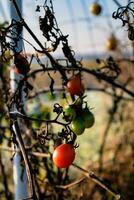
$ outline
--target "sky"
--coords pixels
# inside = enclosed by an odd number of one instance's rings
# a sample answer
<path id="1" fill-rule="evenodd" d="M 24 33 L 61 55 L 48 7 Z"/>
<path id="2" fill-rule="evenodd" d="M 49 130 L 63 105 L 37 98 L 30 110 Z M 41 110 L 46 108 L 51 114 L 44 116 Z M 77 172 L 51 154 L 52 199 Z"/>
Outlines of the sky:
<path id="1" fill-rule="evenodd" d="M 127 33 L 127 29 L 121 26 L 121 21 L 112 18 L 112 13 L 117 10 L 118 6 L 114 2 L 113 0 L 100 0 L 98 1 L 102 8 L 102 12 L 100 16 L 95 16 L 90 13 L 89 9 L 90 5 L 96 0 L 53 0 L 53 4 L 56 17 L 59 27 L 64 35 L 69 34 L 68 41 L 69 39 L 69 44 L 74 51 L 78 54 L 94 54 L 96 55 L 102 53 L 108 53 L 106 49 L 106 42 L 112 32 L 115 34 L 119 42 L 119 47 L 118 52 L 122 51 L 127 52 L 129 47 L 129 42 L 126 37 Z M 29 26 L 33 31 L 37 37 L 41 40 L 41 41 L 44 46 L 46 41 L 42 35 L 42 33 L 39 29 L 39 18 L 40 14 L 43 18 L 43 13 L 39 13 L 35 12 L 36 7 L 39 3 L 39 5 L 43 5 L 44 1 L 42 0 L 23 0 L 23 17 L 26 21 Z M 9 0 L 0 0 L 0 17 L 1 21 L 10 20 L 9 4 Z M 35 42 L 33 41 L 28 32 L 24 29 L 24 37 L 29 41 L 36 46 Z M 33 49 L 30 45 L 25 44 L 25 50 L 32 53 Z M 127 0 L 120 1 L 118 2 L 126 4 Z M 60 54 L 61 52 L 60 47 L 57 52 Z"/>

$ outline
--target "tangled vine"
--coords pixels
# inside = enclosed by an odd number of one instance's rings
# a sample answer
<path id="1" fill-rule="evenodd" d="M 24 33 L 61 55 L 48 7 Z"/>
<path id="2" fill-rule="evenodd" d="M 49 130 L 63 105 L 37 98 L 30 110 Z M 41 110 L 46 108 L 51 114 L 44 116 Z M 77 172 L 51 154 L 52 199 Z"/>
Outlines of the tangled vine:
<path id="1" fill-rule="evenodd" d="M 6 91 L 5 100 L 7 108 L 8 118 L 10 124 L 9 128 L 11 133 L 11 138 L 4 136 L 9 142 L 9 148 L 11 145 L 11 141 L 14 145 L 14 152 L 20 151 L 26 168 L 30 189 L 30 195 L 29 199 L 44 199 L 47 195 L 47 189 L 56 195 L 58 189 L 59 197 L 62 193 L 60 189 L 64 186 L 60 184 L 68 183 L 68 167 L 72 164 L 74 159 L 69 164 L 65 165 L 66 170 L 64 171 L 60 170 L 56 171 L 52 161 L 53 154 L 50 149 L 49 142 L 52 141 L 54 148 L 63 144 L 69 144 L 74 151 L 80 146 L 77 142 L 77 136 L 82 134 L 86 128 L 91 128 L 94 124 L 95 118 L 92 112 L 92 106 L 90 107 L 86 99 L 85 92 L 86 89 L 83 83 L 83 73 L 89 74 L 96 78 L 99 83 L 104 82 L 104 87 L 97 89 L 112 96 L 113 106 L 109 112 L 111 113 L 106 134 L 113 120 L 119 104 L 122 99 L 132 101 L 134 96 L 134 91 L 126 87 L 133 79 L 128 79 L 123 85 L 118 81 L 121 71 L 119 65 L 113 57 L 109 56 L 106 60 L 96 59 L 97 64 L 101 66 L 97 69 L 89 69 L 83 66 L 81 62 L 75 58 L 75 53 L 68 44 L 68 39 L 69 35 L 64 35 L 58 26 L 57 19 L 56 21 L 52 0 L 45 0 L 44 5 L 38 5 L 35 12 L 40 12 L 43 8 L 44 16 L 39 16 L 39 25 L 45 40 L 50 46 L 44 47 L 25 21 L 22 16 L 17 4 L 15 0 L 11 0 L 19 17 L 19 21 L 13 19 L 10 24 L 4 24 L 0 29 L 0 43 L 1 55 L 0 60 L 1 74 L 1 78 L 3 85 L 3 91 Z M 50 113 L 45 110 L 44 114 L 37 117 L 27 115 L 24 106 L 23 96 L 30 99 L 42 92 L 43 94 L 44 90 L 34 94 L 29 97 L 29 92 L 33 90 L 33 86 L 28 79 L 32 78 L 34 80 L 40 72 L 46 74 L 50 81 L 48 89 L 53 96 L 56 89 L 55 88 L 55 79 L 52 77 L 51 72 L 59 72 L 62 82 L 61 90 L 63 91 L 64 98 L 68 104 L 68 108 L 64 108 L 59 103 L 55 103 L 51 112 L 55 117 L 51 118 Z M 133 2 L 131 2 L 125 7 L 121 7 L 112 15 L 115 19 L 119 18 L 123 21 L 123 26 L 128 25 L 128 36 L 130 40 L 134 40 L 134 30 L 132 18 L 133 18 Z M 5 79 L 2 73 L 5 63 L 10 60 L 14 61 L 12 71 L 21 77 L 14 92 L 9 89 L 9 79 Z M 73 166 L 83 173 L 86 177 L 90 178 L 96 183 L 109 192 L 117 199 L 121 198 L 120 194 L 102 179 L 95 175 L 92 171 L 88 172 L 73 163 Z M 35 54 L 28 58 L 25 52 L 17 50 L 20 39 L 28 43 L 33 47 Z M 58 60 L 54 59 L 50 52 L 55 52 L 61 43 L 65 65 L 60 64 L 60 59 Z M 41 172 L 42 171 L 38 169 L 44 167 L 47 172 L 46 176 L 50 183 L 46 184 L 46 190 L 39 187 L 45 181 L 38 178 Z M 38 49 L 22 36 L 22 29 L 25 28 L 38 45 L 40 49 Z M 102 167 L 102 156 L 104 151 L 105 141 L 104 141 L 100 150 L 100 172 Z M 39 65 L 39 69 L 31 70 L 34 58 Z M 43 62 L 37 54 L 41 53 L 47 57 L 47 62 Z M 53 127 L 53 123 L 60 126 L 60 130 L 57 134 Z M 6 192 L 7 199 L 10 199 L 11 194 Z M 11 51 L 10 57 L 7 57 L 7 51 Z M 27 143 L 25 146 L 23 137 L 27 139 Z M 7 185 L 5 180 L 5 190 L 8 191 Z M 108 86 L 111 85 L 111 89 L 109 93 Z M 68 93 L 69 94 L 69 104 L 67 98 Z M 72 83 L 75 87 L 75 89 L 71 87 Z M 95 88 L 89 88 L 89 90 L 95 90 Z M 51 190 L 49 187 L 55 185 Z M 81 118 L 81 116 L 84 120 L 84 124 Z M 22 123 L 24 127 L 19 126 Z M 88 122 L 89 116 L 90 114 L 90 119 Z M 83 179 L 78 182 L 79 184 Z M 65 93 L 67 90 L 67 96 Z M 14 160 L 14 154 L 12 158 Z"/>
<path id="2" fill-rule="evenodd" d="M 128 36 L 129 40 L 132 40 L 133 42 L 134 38 L 134 24 L 133 20 L 134 16 L 134 2 L 132 1 L 133 2 L 129 2 L 128 5 L 119 7 L 116 12 L 113 13 L 113 18 L 118 19 L 120 19 L 122 22 L 122 26 L 127 26 L 128 30 Z"/>

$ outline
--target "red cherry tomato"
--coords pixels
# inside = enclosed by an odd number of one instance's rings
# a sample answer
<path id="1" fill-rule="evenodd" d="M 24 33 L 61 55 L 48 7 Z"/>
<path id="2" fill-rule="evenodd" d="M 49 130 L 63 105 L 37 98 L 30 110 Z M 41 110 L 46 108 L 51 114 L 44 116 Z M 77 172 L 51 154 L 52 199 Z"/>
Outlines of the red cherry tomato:
<path id="1" fill-rule="evenodd" d="M 66 168 L 70 166 L 74 160 L 75 156 L 75 151 L 72 145 L 70 144 L 61 144 L 61 145 L 57 147 L 54 151 L 53 156 L 53 161 L 56 166 L 60 168 Z"/>
<path id="2" fill-rule="evenodd" d="M 82 83 L 80 74 L 78 74 L 74 76 L 68 81 L 67 86 L 67 88 L 68 92 L 72 95 L 76 95 L 81 96 L 83 94 L 84 90 L 84 88 L 83 83 Z"/>

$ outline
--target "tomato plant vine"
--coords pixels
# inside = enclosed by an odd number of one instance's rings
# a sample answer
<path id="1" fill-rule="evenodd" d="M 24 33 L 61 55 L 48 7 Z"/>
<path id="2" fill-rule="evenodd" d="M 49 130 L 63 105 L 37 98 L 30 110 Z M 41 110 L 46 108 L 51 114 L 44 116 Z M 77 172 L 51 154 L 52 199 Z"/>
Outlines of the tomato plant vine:
<path id="1" fill-rule="evenodd" d="M 77 137 L 81 137 L 85 130 L 95 126 L 95 121 L 96 117 L 93 113 L 92 107 L 86 99 L 86 90 L 96 90 L 93 88 L 85 88 L 83 77 L 84 73 L 95 77 L 98 83 L 103 83 L 103 87 L 96 89 L 97 90 L 109 94 L 112 98 L 113 106 L 110 111 L 111 115 L 105 134 L 106 138 L 110 126 L 113 120 L 121 100 L 133 101 L 134 93 L 131 87 L 126 87 L 134 80 L 131 76 L 125 81 L 120 83 L 119 78 L 122 72 L 118 62 L 113 57 L 109 56 L 106 60 L 100 59 L 96 59 L 96 63 L 100 66 L 98 69 L 89 69 L 83 66 L 81 61 L 75 58 L 75 53 L 69 45 L 68 40 L 69 35 L 64 35 L 59 27 L 56 19 L 52 0 L 45 0 L 44 5 L 37 5 L 36 12 L 43 10 L 44 15 L 39 17 L 39 26 L 47 45 L 43 46 L 41 42 L 28 25 L 22 15 L 15 0 L 10 0 L 16 10 L 19 20 L 17 21 L 13 19 L 10 24 L 4 24 L 0 29 L 0 47 L 1 51 L 0 62 L 0 76 L 2 84 L 2 89 L 0 89 L 4 95 L 4 100 L 7 108 L 3 108 L 2 112 L 7 114 L 9 127 L 2 127 L 2 137 L 0 139 L 1 144 L 4 137 L 8 142 L 10 148 L 12 143 L 19 147 L 25 167 L 30 185 L 31 194 L 30 199 L 44 199 L 47 195 L 48 191 L 55 196 L 58 190 L 58 198 L 63 192 L 55 185 L 62 185 L 68 183 L 68 168 L 72 165 L 79 170 L 84 173 L 86 177 L 90 178 L 111 194 L 117 199 L 123 198 L 113 188 L 98 176 L 92 172 L 88 172 L 72 162 L 75 161 L 76 150 L 79 146 L 77 141 Z M 44 90 L 36 92 L 30 96 L 29 93 L 34 89 L 34 85 L 31 84 L 30 79 L 34 80 L 41 73 L 45 74 L 49 79 L 50 83 L 47 89 L 53 95 L 56 90 L 55 84 L 55 80 L 51 74 L 51 71 L 60 74 L 61 84 L 60 89 L 63 93 L 67 106 L 63 107 L 59 102 L 54 103 L 53 107 L 50 112 L 46 110 L 42 111 L 43 115 L 28 115 L 23 108 L 22 91 L 27 99 L 33 98 L 44 92 Z M 126 7 L 120 7 L 112 17 L 121 19 L 124 25 L 128 25 L 129 29 L 128 38 L 133 41 L 133 23 L 131 24 L 129 19 L 123 18 L 127 11 L 134 12 L 130 7 L 134 2 L 130 2 Z M 5 75 L 4 68 L 9 65 L 9 61 L 13 61 L 12 71 L 21 77 L 14 92 L 10 90 L 9 82 L 9 77 Z M 30 44 L 35 52 L 32 56 L 28 57 L 25 51 L 17 52 L 17 46 L 20 39 Z M 60 64 L 60 60 L 54 58 L 51 53 L 59 49 L 61 45 L 65 65 Z M 37 48 L 21 35 L 24 27 L 39 47 Z M 46 176 L 49 181 L 46 186 L 46 190 L 41 188 L 44 183 L 40 178 L 43 167 L 47 171 Z M 5 172 L 0 157 L 0 163 L 2 169 L 6 194 L 7 200 L 11 195 L 6 183 Z M 105 143 L 105 138 L 100 149 L 100 173 L 102 166 L 102 160 Z M 37 62 L 39 69 L 32 69 L 33 59 Z M 25 127 L 26 133 L 18 126 L 22 120 Z M 47 62 L 41 61 L 39 54 L 41 54 L 47 57 Z M 6 129 L 10 130 L 10 135 L 6 136 L 3 132 Z M 97 15 L 102 11 L 100 6 L 94 14 Z M 53 125 L 57 124 L 60 128 L 57 133 Z M 28 146 L 24 144 L 23 136 L 27 138 Z M 53 152 L 50 148 L 50 142 L 53 142 Z M 17 148 L 14 148 L 13 152 L 17 152 Z M 58 170 L 54 164 L 59 167 Z M 65 168 L 64 171 L 59 168 Z M 6 52 L 10 52 L 8 56 Z M 15 110 L 11 109 L 15 106 Z M 111 89 L 109 93 L 109 88 Z"/>

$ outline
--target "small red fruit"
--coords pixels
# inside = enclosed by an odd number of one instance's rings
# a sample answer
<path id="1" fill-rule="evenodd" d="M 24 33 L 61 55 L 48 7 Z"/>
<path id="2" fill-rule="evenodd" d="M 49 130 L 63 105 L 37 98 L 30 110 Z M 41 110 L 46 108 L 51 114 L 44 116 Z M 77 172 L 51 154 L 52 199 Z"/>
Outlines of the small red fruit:
<path id="1" fill-rule="evenodd" d="M 75 158 L 75 151 L 72 145 L 70 144 L 62 144 L 56 148 L 53 153 L 53 161 L 56 166 L 60 168 L 66 168 L 70 166 L 74 160 Z"/>
<path id="2" fill-rule="evenodd" d="M 67 82 L 67 88 L 68 92 L 72 95 L 76 95 L 81 96 L 83 94 L 84 90 L 84 86 L 81 79 L 81 75 L 79 74 L 75 75 Z"/>

